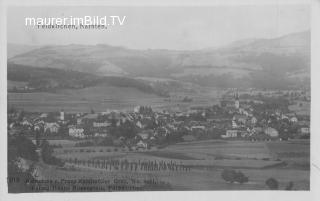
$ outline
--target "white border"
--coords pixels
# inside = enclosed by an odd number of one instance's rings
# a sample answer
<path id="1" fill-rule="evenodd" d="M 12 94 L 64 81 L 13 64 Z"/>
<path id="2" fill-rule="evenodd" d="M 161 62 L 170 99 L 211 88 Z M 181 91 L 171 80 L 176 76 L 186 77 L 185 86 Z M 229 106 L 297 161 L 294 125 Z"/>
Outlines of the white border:
<path id="1" fill-rule="evenodd" d="M 0 146 L 1 159 L 5 162 L 0 163 L 0 200 L 41 200 L 45 201 L 58 200 L 110 200 L 114 201 L 123 200 L 137 200 L 141 201 L 148 200 L 195 200 L 199 201 L 212 200 L 228 200 L 237 201 L 242 200 L 251 201 L 266 201 L 270 200 L 275 201 L 313 201 L 320 200 L 320 191 L 318 190 L 320 186 L 320 159 L 319 155 L 320 129 L 320 94 L 317 88 L 320 83 L 319 78 L 320 74 L 320 39 L 319 41 L 320 31 L 319 27 L 320 23 L 320 0 L 220 0 L 166 0 L 161 2 L 153 0 L 139 0 L 134 2 L 131 0 L 111 0 L 107 1 L 97 0 L 72 0 L 66 1 L 58 0 L 54 1 L 44 0 L 31 0 L 27 1 L 19 0 L 8 1 L 4 0 L 0 0 L 0 61 L 1 69 L 0 78 L 1 82 L 0 89 L 0 106 L 1 110 L 0 121 L 0 131 L 1 135 Z M 310 4 L 312 8 L 311 21 L 312 21 L 311 32 L 312 37 L 311 52 L 311 89 L 312 93 L 311 110 L 311 187 L 310 191 L 294 191 L 290 192 L 278 191 L 190 191 L 176 192 L 170 191 L 148 192 L 123 192 L 101 193 L 39 193 L 17 194 L 7 194 L 7 187 L 6 179 L 7 171 L 7 141 L 6 137 L 7 129 L 6 117 L 7 111 L 7 93 L 6 54 L 7 45 L 6 38 L 6 11 L 8 6 L 93 6 L 97 5 L 130 6 L 200 6 L 209 5 L 213 6 L 224 5 L 269 5 L 272 4 Z"/>

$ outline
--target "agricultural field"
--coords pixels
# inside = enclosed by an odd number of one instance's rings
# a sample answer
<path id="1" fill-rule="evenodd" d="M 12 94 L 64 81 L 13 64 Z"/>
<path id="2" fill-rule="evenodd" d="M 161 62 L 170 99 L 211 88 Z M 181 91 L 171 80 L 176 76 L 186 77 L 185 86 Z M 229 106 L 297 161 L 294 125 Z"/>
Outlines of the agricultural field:
<path id="1" fill-rule="evenodd" d="M 279 182 L 279 189 L 284 189 L 287 183 L 293 181 L 295 190 L 309 190 L 309 164 L 303 162 L 308 161 L 310 144 L 306 141 L 270 142 L 224 141 L 225 140 L 211 140 L 186 143 L 180 143 L 160 149 L 154 148 L 150 150 L 130 151 L 124 148 L 108 147 L 72 147 L 68 141 L 61 142 L 62 148 L 55 148 L 54 155 L 57 157 L 66 161 L 66 165 L 62 168 L 41 164 L 37 167 L 38 173 L 41 178 L 51 178 L 90 179 L 99 178 L 114 182 L 115 178 L 121 178 L 125 180 L 138 182 L 130 185 L 138 186 L 142 190 L 256 190 L 268 190 L 264 182 L 271 177 L 276 178 Z M 116 160 L 133 162 L 134 163 L 152 161 L 178 164 L 191 169 L 178 169 L 173 171 L 163 170 L 151 171 L 143 169 L 131 170 L 114 169 L 106 167 L 89 165 L 83 162 L 78 163 L 68 162 L 74 160 L 75 157 L 79 161 L 100 161 L 98 162 Z M 249 178 L 249 182 L 241 184 L 237 183 L 228 183 L 222 179 L 221 174 L 222 170 L 231 168 L 242 172 Z M 152 189 L 144 189 L 151 185 L 145 185 L 146 180 L 151 180 L 160 185 L 154 185 Z M 51 144 L 58 142 L 50 141 Z"/>
<path id="2" fill-rule="evenodd" d="M 278 142 L 273 142 L 267 143 L 267 145 L 272 152 L 273 155 L 281 160 L 286 162 L 289 167 L 293 169 L 300 169 L 309 170 L 310 168 L 310 141 L 308 140 L 302 140 L 296 141 L 292 140 L 294 141 L 282 142 L 284 143 Z"/>
<path id="3" fill-rule="evenodd" d="M 8 90 L 11 90 L 15 88 L 18 88 L 27 86 L 27 82 L 23 82 L 15 81 L 8 80 L 7 85 Z"/>
<path id="4" fill-rule="evenodd" d="M 311 110 L 310 102 L 308 101 L 296 101 L 295 103 L 289 106 L 289 110 L 296 113 L 296 114 L 303 115 L 310 115 L 310 108 Z"/>
<path id="5" fill-rule="evenodd" d="M 107 109 L 116 110 L 133 110 L 134 107 L 138 105 L 146 105 L 151 106 L 156 110 L 170 109 L 173 110 L 186 110 L 191 105 L 212 105 L 218 103 L 217 94 L 215 91 L 210 90 L 206 90 L 206 92 L 188 94 L 193 100 L 192 102 L 182 102 L 177 100 L 171 101 L 167 101 L 166 98 L 153 94 L 144 92 L 131 88 L 107 86 L 98 86 L 94 87 L 90 87 L 82 89 L 66 89 L 58 91 L 54 93 L 43 92 L 31 93 L 8 93 L 8 107 L 22 108 L 26 111 L 37 112 L 47 112 L 58 111 L 62 109 L 67 112 L 90 112 L 92 108 L 96 111 L 106 111 Z M 184 97 L 185 93 L 178 93 L 173 96 Z"/>

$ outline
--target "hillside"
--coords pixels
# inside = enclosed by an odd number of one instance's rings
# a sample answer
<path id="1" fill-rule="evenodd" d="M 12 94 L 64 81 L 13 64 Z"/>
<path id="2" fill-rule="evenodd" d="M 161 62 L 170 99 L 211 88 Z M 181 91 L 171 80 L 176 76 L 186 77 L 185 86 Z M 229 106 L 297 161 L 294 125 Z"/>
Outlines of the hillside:
<path id="1" fill-rule="evenodd" d="M 193 82 L 200 85 L 222 87 L 247 87 L 270 88 L 282 88 L 295 87 L 307 84 L 310 77 L 310 31 L 295 33 L 272 39 L 248 39 L 241 41 L 236 41 L 228 46 L 216 49 L 207 49 L 191 51 L 155 50 L 137 50 L 106 45 L 81 45 L 47 46 L 32 50 L 8 59 L 10 63 L 25 65 L 41 68 L 52 68 L 108 76 L 145 77 L 168 78 L 181 81 Z"/>
<path id="2" fill-rule="evenodd" d="M 40 48 L 39 46 L 27 45 L 22 45 L 10 43 L 8 43 L 7 46 L 7 58 L 11 58 L 18 55 L 28 52 L 35 49 Z"/>
<path id="3" fill-rule="evenodd" d="M 60 89 L 81 89 L 90 87 L 101 86 L 108 86 L 128 88 L 133 88 L 145 93 L 156 94 L 156 95 L 165 96 L 165 91 L 157 88 L 152 87 L 149 83 L 138 80 L 133 78 L 112 76 L 101 76 L 75 71 L 50 68 L 39 68 L 27 66 L 8 63 L 8 81 L 14 81 L 10 83 L 10 92 L 24 92 L 25 89 L 20 90 L 19 87 L 22 88 L 21 82 L 22 83 L 29 88 L 25 92 L 48 92 L 48 91 L 52 92 L 56 91 Z"/>

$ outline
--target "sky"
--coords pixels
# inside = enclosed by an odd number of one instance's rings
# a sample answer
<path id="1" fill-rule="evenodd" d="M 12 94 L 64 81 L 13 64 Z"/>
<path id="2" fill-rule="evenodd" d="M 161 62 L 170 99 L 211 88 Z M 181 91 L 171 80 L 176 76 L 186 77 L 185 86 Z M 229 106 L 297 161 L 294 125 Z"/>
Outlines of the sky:
<path id="1" fill-rule="evenodd" d="M 7 17 L 7 39 L 8 43 L 36 45 L 99 44 L 106 44 L 118 46 L 123 46 L 134 49 L 164 49 L 189 50 L 220 47 L 238 40 L 256 38 L 274 38 L 288 34 L 308 30 L 310 29 L 310 7 L 302 5 L 287 5 L 275 6 L 271 5 L 255 6 L 244 6 L 177 7 L 179 6 L 163 7 L 70 7 L 9 7 Z M 25 26 L 25 17 L 82 17 L 86 15 L 93 16 L 110 16 L 115 15 L 127 17 L 123 26 L 114 26 L 106 30 L 54 30 L 36 29 L 29 26 Z"/>

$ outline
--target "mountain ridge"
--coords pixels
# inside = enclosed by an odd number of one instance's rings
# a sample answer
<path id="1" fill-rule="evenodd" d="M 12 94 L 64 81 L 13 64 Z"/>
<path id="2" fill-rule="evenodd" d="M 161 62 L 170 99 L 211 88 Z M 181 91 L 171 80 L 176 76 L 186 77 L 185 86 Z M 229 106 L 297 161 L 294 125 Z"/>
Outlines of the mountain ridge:
<path id="1" fill-rule="evenodd" d="M 25 52 L 8 59 L 9 63 L 24 65 L 42 68 L 54 68 L 66 70 L 71 70 L 98 75 L 109 76 L 107 75 L 137 77 L 153 77 L 174 79 L 194 82 L 195 78 L 199 79 L 203 79 L 208 76 L 214 78 L 227 76 L 231 79 L 252 79 L 252 74 L 263 73 L 281 73 L 285 80 L 289 77 L 282 72 L 294 73 L 299 79 L 299 72 L 310 71 L 310 31 L 289 34 L 274 39 L 250 39 L 246 41 L 237 41 L 230 45 L 222 48 L 195 50 L 186 51 L 180 50 L 162 50 L 154 49 L 142 50 L 130 49 L 125 47 L 102 44 L 94 45 L 80 45 L 76 44 L 53 46 L 45 46 Z"/>

